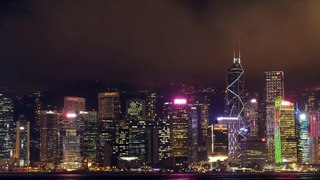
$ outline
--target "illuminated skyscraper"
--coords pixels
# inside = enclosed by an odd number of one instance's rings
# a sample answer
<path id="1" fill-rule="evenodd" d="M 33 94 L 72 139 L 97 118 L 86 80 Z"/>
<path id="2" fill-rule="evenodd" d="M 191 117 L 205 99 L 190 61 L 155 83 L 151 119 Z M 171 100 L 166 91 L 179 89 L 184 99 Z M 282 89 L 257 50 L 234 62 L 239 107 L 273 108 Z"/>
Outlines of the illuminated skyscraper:
<path id="1" fill-rule="evenodd" d="M 266 101 L 269 102 L 275 102 L 276 97 L 277 98 L 284 97 L 284 72 L 282 71 L 268 71 L 270 72 L 265 72 L 266 84 L 265 89 L 266 87 Z"/>
<path id="2" fill-rule="evenodd" d="M 297 163 L 297 147 L 296 134 L 295 129 L 296 131 L 295 117 L 294 108 L 294 104 L 288 101 L 282 100 L 281 98 L 277 98 L 275 101 L 275 111 L 274 134 L 275 162 L 276 164 L 291 163 Z"/>
<path id="3" fill-rule="evenodd" d="M 230 120 L 222 122 L 228 124 L 229 138 L 229 153 L 229 160 L 238 163 L 241 153 L 240 148 L 240 138 L 246 138 L 248 130 L 247 131 L 247 126 L 246 122 L 244 118 L 244 98 L 245 94 L 244 81 L 244 70 L 241 64 L 240 55 L 240 50 L 237 58 L 234 51 L 234 56 L 233 65 L 229 69 L 227 75 L 227 82 L 226 95 L 225 99 L 226 101 L 225 112 L 227 117 L 234 118 L 238 120 Z"/>
<path id="4" fill-rule="evenodd" d="M 174 167 L 179 168 L 184 168 L 188 167 L 188 163 L 189 147 L 190 146 L 188 130 L 189 130 L 189 107 L 187 103 L 186 99 L 174 99 L 174 101 L 170 104 L 168 104 L 168 113 L 167 115 L 171 125 L 171 130 L 170 134 L 171 146 L 172 150 L 173 162 Z"/>
<path id="5" fill-rule="evenodd" d="M 118 158 L 125 157 L 129 157 L 129 125 L 125 122 L 127 121 L 120 121 L 117 129 L 116 136 L 116 146 L 113 146 L 112 152 L 114 156 Z"/>
<path id="6" fill-rule="evenodd" d="M 266 160 L 266 138 L 262 137 L 263 138 L 259 137 L 259 121 L 258 123 L 259 115 L 259 104 L 257 99 L 255 98 L 249 100 L 245 103 L 244 116 L 248 129 L 248 137 L 244 139 L 241 140 L 241 162 L 244 167 L 248 167 L 255 168 L 255 166 L 262 168 Z"/>
<path id="7" fill-rule="evenodd" d="M 81 155 L 84 159 L 87 164 L 87 166 L 89 166 L 96 162 L 97 148 L 96 149 L 98 135 L 97 132 L 97 112 L 95 111 L 80 111 L 79 113 L 79 117 L 82 125 L 81 132 L 82 132 L 81 137 Z"/>
<path id="8" fill-rule="evenodd" d="M 23 116 L 20 116 L 19 119 L 16 124 L 16 142 L 15 157 L 17 160 L 17 162 L 18 166 L 22 167 L 29 166 L 30 162 L 30 122 L 26 120 L 25 120 Z"/>
<path id="9" fill-rule="evenodd" d="M 227 125 L 225 124 L 214 124 L 216 125 L 211 125 L 209 129 L 208 148 L 208 156 L 223 155 L 228 156 L 228 132 Z"/>
<path id="10" fill-rule="evenodd" d="M 192 139 L 193 143 L 191 142 L 193 144 L 194 148 L 193 156 L 196 157 L 197 155 L 197 158 L 192 158 L 194 159 L 190 162 L 197 161 L 203 161 L 207 160 L 207 151 L 206 146 L 208 133 L 209 113 L 209 103 L 205 96 L 203 102 L 195 101 L 193 103 L 189 103 L 190 108 L 191 106 L 190 113 L 190 127 L 193 135 L 191 135 L 193 140 Z"/>
<path id="11" fill-rule="evenodd" d="M 13 121 L 14 116 L 13 111 L 14 111 L 13 102 L 13 95 L 9 90 L 5 88 L 1 88 L 0 91 L 0 165 L 4 165 L 6 166 L 9 164 L 13 163 L 12 159 L 13 157 L 14 141 L 14 133 L 15 135 L 14 128 L 15 130 L 14 123 L 14 119 Z"/>
<path id="12" fill-rule="evenodd" d="M 233 65 L 229 68 L 227 75 L 227 79 L 226 98 L 226 107 L 225 112 L 226 110 L 226 115 L 232 117 L 239 117 L 243 118 L 243 112 L 244 104 L 243 102 L 245 93 L 244 84 L 244 70 L 241 64 L 240 55 L 240 50 L 237 58 L 235 54 L 234 55 Z"/>
<path id="13" fill-rule="evenodd" d="M 206 101 L 200 105 L 200 116 L 199 121 L 200 119 L 199 126 L 200 130 L 199 131 L 199 140 L 198 144 L 199 148 L 199 160 L 205 160 L 202 154 L 202 152 L 206 152 L 207 151 L 206 146 L 207 148 L 208 131 L 209 121 L 209 107 L 210 105 L 208 101 Z"/>
<path id="14" fill-rule="evenodd" d="M 258 102 L 256 98 L 252 99 L 248 102 L 245 103 L 244 115 L 244 119 L 246 120 L 248 126 L 248 130 L 249 132 L 248 136 L 253 137 L 258 137 Z"/>
<path id="15" fill-rule="evenodd" d="M 304 113 L 300 113 L 299 116 L 299 135 L 298 150 L 299 154 L 298 155 L 298 163 L 303 164 L 309 163 L 309 119 L 308 114 Z"/>
<path id="16" fill-rule="evenodd" d="M 156 92 L 147 90 L 143 90 L 139 92 L 139 93 L 142 99 L 144 99 L 146 103 L 146 120 L 149 121 L 155 121 L 157 115 L 156 110 L 156 104 L 157 96 Z"/>
<path id="17" fill-rule="evenodd" d="M 98 108 L 99 110 L 98 115 L 98 119 L 107 119 L 118 120 L 120 115 L 120 104 L 119 99 L 120 95 L 119 92 L 113 91 L 109 91 L 111 92 L 107 92 L 99 93 L 98 96 Z"/>
<path id="18" fill-rule="evenodd" d="M 158 121 L 158 125 L 159 143 L 159 159 L 160 161 L 164 161 L 169 158 L 172 157 L 171 152 L 171 148 L 170 131 L 170 123 L 168 118 L 163 118 Z"/>
<path id="19" fill-rule="evenodd" d="M 189 139 L 190 143 L 189 157 L 188 158 L 189 164 L 192 163 L 198 162 L 198 137 L 199 131 L 198 124 L 199 126 L 198 112 L 197 107 L 192 106 L 189 113 L 189 118 L 190 116 L 189 123 L 189 128 L 188 133 L 190 137 Z"/>
<path id="20" fill-rule="evenodd" d="M 34 106 L 34 120 L 33 122 L 30 118 L 30 136 L 32 137 L 30 140 L 30 160 L 31 166 L 34 162 L 38 162 L 40 159 L 40 112 L 42 108 L 42 103 L 41 99 L 42 95 L 41 92 L 38 92 L 33 94 Z"/>
<path id="21" fill-rule="evenodd" d="M 45 110 L 41 110 L 39 120 L 40 118 L 40 161 L 43 162 L 56 164 L 58 159 L 57 160 L 58 152 L 58 125 L 59 115 L 57 111 Z"/>
<path id="22" fill-rule="evenodd" d="M 240 125 L 238 117 L 220 117 L 218 118 L 217 119 L 219 124 L 222 124 L 227 126 L 228 132 L 228 152 L 229 160 L 236 163 L 237 159 L 239 158 L 240 152 L 239 153 L 240 148 L 239 135 L 239 130 L 240 128 L 239 123 Z"/>
<path id="23" fill-rule="evenodd" d="M 145 105 L 146 111 L 145 109 L 146 121 L 146 154 L 146 158 L 145 163 L 148 165 L 157 164 L 159 160 L 159 142 L 158 130 L 159 126 L 158 121 L 157 122 L 158 118 L 156 111 L 157 101 L 157 96 L 156 92 L 147 90 L 142 90 L 144 91 L 139 91 L 140 97 L 141 99 L 145 100 Z"/>
<path id="24" fill-rule="evenodd" d="M 82 131 L 81 133 L 82 122 L 77 113 L 73 113 L 69 112 L 70 113 L 62 113 L 64 114 L 60 117 L 59 124 L 59 151 L 61 151 L 62 158 L 61 159 L 61 168 L 69 170 L 76 170 L 82 168 L 82 164 L 83 160 L 81 154 L 81 137 Z"/>
<path id="25" fill-rule="evenodd" d="M 62 114 L 59 118 L 59 143 L 58 150 L 60 151 L 61 159 L 61 168 L 69 170 L 76 170 L 82 168 L 83 158 L 81 155 L 83 151 L 82 147 L 83 133 L 84 127 L 83 129 L 84 122 L 80 115 L 81 111 L 85 111 L 85 99 L 78 97 L 64 97 L 64 106 Z"/>
<path id="26" fill-rule="evenodd" d="M 317 90 L 313 90 L 307 91 L 306 95 L 307 95 L 306 99 L 305 108 L 306 112 L 308 112 L 309 116 L 309 144 L 309 163 L 312 164 L 320 164 L 320 132 L 320 113 L 319 115 L 320 109 L 320 89 L 315 89 Z M 308 118 L 307 114 L 306 115 Z"/>
<path id="27" fill-rule="evenodd" d="M 318 111 L 314 111 L 310 113 L 310 121 L 309 126 L 310 124 L 309 142 L 309 150 L 310 164 L 320 164 L 320 158 L 319 160 L 320 154 L 320 141 L 319 143 L 320 137 L 320 114 Z"/>
<path id="28" fill-rule="evenodd" d="M 275 147 L 274 142 L 275 135 L 274 134 L 275 126 L 274 122 L 275 116 L 274 114 L 275 110 L 275 99 L 278 98 L 284 98 L 284 73 L 281 71 L 271 71 L 269 72 L 265 72 L 265 89 L 266 99 L 265 103 L 266 107 L 266 123 L 267 153 L 267 161 L 271 163 L 274 163 L 275 152 L 274 147 Z"/>
<path id="29" fill-rule="evenodd" d="M 308 90 L 303 94 L 306 95 L 305 100 L 306 100 L 305 105 L 305 111 L 309 113 L 311 113 L 311 112 L 320 110 L 320 89 L 311 89 L 313 90 Z"/>
<path id="30" fill-rule="evenodd" d="M 172 158 L 172 154 L 171 141 L 170 136 L 171 138 L 171 130 L 170 126 L 171 124 L 169 114 L 170 114 L 172 110 L 172 104 L 171 106 L 170 102 L 165 102 L 163 107 L 162 118 L 161 117 L 158 121 L 158 126 L 159 146 L 159 151 L 158 149 L 159 155 L 159 160 L 161 164 L 165 164 L 166 163 L 170 165 L 170 161 Z"/>
<path id="31" fill-rule="evenodd" d="M 146 128 L 145 101 L 140 99 L 131 99 L 126 102 L 127 116 L 127 122 L 129 129 L 129 157 L 136 157 L 142 161 L 146 161 Z"/>
<path id="32" fill-rule="evenodd" d="M 98 93 L 98 143 L 97 147 L 98 151 L 97 158 L 99 165 L 104 167 L 109 166 L 110 168 L 111 164 L 111 157 L 112 153 L 109 152 L 112 151 L 112 145 L 115 144 L 116 138 L 116 130 L 119 119 L 120 113 L 120 107 L 119 92 L 112 91 L 108 92 Z"/>
<path id="33" fill-rule="evenodd" d="M 64 112 L 75 112 L 84 111 L 86 110 L 86 106 L 85 99 L 80 97 L 64 97 Z"/>

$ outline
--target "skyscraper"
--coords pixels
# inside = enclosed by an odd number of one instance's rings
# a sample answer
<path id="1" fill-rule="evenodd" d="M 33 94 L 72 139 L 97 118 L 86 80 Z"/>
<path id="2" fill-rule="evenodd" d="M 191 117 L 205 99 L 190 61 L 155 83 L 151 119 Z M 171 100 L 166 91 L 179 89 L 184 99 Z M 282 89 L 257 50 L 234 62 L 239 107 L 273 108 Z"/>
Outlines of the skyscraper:
<path id="1" fill-rule="evenodd" d="M 156 92 L 147 90 L 141 90 L 143 91 L 139 91 L 139 93 L 142 99 L 144 99 L 146 103 L 146 120 L 149 121 L 155 121 L 157 115 L 156 110 L 156 104 L 157 96 Z"/>
<path id="2" fill-rule="evenodd" d="M 309 163 L 309 118 L 308 114 L 304 113 L 300 113 L 298 119 L 299 117 L 299 135 L 298 150 L 299 154 L 298 155 L 298 163 L 303 164 Z"/>
<path id="3" fill-rule="evenodd" d="M 234 137 L 229 136 L 229 140 L 233 140 L 229 143 L 229 160 L 234 161 L 238 161 L 239 154 L 241 156 L 240 146 L 239 146 L 241 138 L 245 138 L 247 135 L 247 127 L 246 122 L 244 119 L 244 98 L 245 94 L 244 83 L 244 70 L 241 64 L 240 55 L 240 50 L 237 58 L 234 51 L 233 65 L 229 69 L 227 73 L 227 81 L 226 96 L 225 98 L 226 102 L 225 109 L 226 116 L 238 119 L 230 121 L 232 120 L 223 121 L 228 123 L 228 131 L 232 134 L 228 134 L 234 136 Z M 231 147 L 230 143 L 232 143 Z"/>
<path id="4" fill-rule="evenodd" d="M 58 163 L 58 158 L 57 160 L 58 152 L 58 120 L 59 114 L 57 111 L 45 110 L 41 110 L 39 120 L 40 118 L 40 161 L 43 162 L 47 163 L 51 163 L 54 165 Z"/>
<path id="5" fill-rule="evenodd" d="M 81 154 L 81 137 L 82 131 L 81 133 L 82 122 L 80 117 L 79 119 L 79 113 L 70 112 L 68 113 L 63 113 L 59 120 L 59 149 L 61 157 L 61 168 L 68 170 L 76 170 L 82 168 L 82 164 L 83 160 Z"/>
<path id="6" fill-rule="evenodd" d="M 189 131 L 189 107 L 186 99 L 174 99 L 174 101 L 170 104 L 168 104 L 169 108 L 168 113 L 167 115 L 171 125 L 171 130 L 170 134 L 171 146 L 172 150 L 173 162 L 174 167 L 179 168 L 179 169 L 188 167 L 189 160 L 188 159 L 190 147 Z"/>
<path id="7" fill-rule="evenodd" d="M 319 90 L 310 90 L 312 91 L 308 91 L 307 94 L 305 106 L 305 110 L 310 113 L 313 111 L 319 110 L 320 102 L 320 94 Z"/>
<path id="8" fill-rule="evenodd" d="M 14 111 L 13 102 L 13 96 L 12 92 L 5 88 L 1 88 L 0 91 L 0 108 L 1 106 L 0 113 L 0 165 L 3 165 L 8 167 L 9 164 L 13 163 L 13 159 L 14 139 L 14 133 L 15 135 L 14 128 L 15 130 L 14 123 L 14 118 L 13 109 Z"/>
<path id="9" fill-rule="evenodd" d="M 171 138 L 171 130 L 170 126 L 171 124 L 170 119 L 168 115 L 170 114 L 171 110 L 171 106 L 169 102 L 165 102 L 164 105 L 162 116 L 163 117 L 158 120 L 158 124 L 159 144 L 159 160 L 161 164 L 165 164 L 166 163 L 170 165 L 170 161 L 172 156 L 171 141 L 170 136 Z"/>
<path id="10" fill-rule="evenodd" d="M 64 97 L 64 112 L 75 112 L 84 111 L 86 110 L 86 106 L 85 99 L 81 97 Z"/>
<path id="11" fill-rule="evenodd" d="M 64 106 L 63 111 L 59 119 L 59 125 L 58 127 L 59 131 L 58 135 L 59 141 L 58 149 L 60 153 L 61 168 L 69 170 L 76 170 L 82 168 L 83 158 L 81 154 L 82 152 L 82 148 L 81 144 L 83 136 L 83 119 L 81 119 L 80 113 L 84 111 L 86 106 L 85 103 L 85 99 L 80 97 L 64 97 Z"/>
<path id="12" fill-rule="evenodd" d="M 268 71 L 270 72 L 265 72 L 266 86 L 265 84 L 266 96 L 266 101 L 269 102 L 275 102 L 276 97 L 277 98 L 284 97 L 284 72 L 282 71 Z"/>
<path id="13" fill-rule="evenodd" d="M 244 104 L 243 102 L 245 94 L 244 90 L 244 70 L 241 64 L 240 55 L 240 50 L 237 58 L 235 54 L 234 53 L 234 57 L 233 64 L 229 69 L 227 73 L 227 78 L 226 99 L 226 106 L 225 111 L 227 116 L 243 118 L 243 112 Z"/>
<path id="14" fill-rule="evenodd" d="M 146 158 L 145 163 L 148 165 L 153 165 L 158 164 L 159 160 L 159 136 L 158 131 L 159 127 L 156 121 L 146 121 Z"/>
<path id="15" fill-rule="evenodd" d="M 96 163 L 97 147 L 96 149 L 98 135 L 97 132 L 97 112 L 95 111 L 80 111 L 79 114 L 78 114 L 82 125 L 81 130 L 81 155 L 85 162 L 87 167 L 89 167 Z"/>
<path id="16" fill-rule="evenodd" d="M 208 133 L 209 113 L 209 101 L 205 95 L 201 99 L 196 96 L 192 98 L 196 99 L 197 98 L 201 100 L 202 101 L 195 101 L 192 103 L 188 103 L 190 108 L 190 131 L 192 135 L 193 134 L 191 138 L 193 142 L 190 142 L 193 144 L 194 148 L 193 156 L 194 156 L 193 160 L 190 161 L 193 162 L 203 161 L 207 160 L 207 151 L 206 146 Z M 203 94 L 199 95 L 200 96 Z"/>
<path id="17" fill-rule="evenodd" d="M 310 164 L 320 164 L 320 158 L 319 153 L 320 155 L 319 147 L 320 141 L 319 143 L 320 137 L 320 114 L 318 111 L 314 111 L 310 113 L 310 123 L 309 144 L 309 148 Z"/>
<path id="18" fill-rule="evenodd" d="M 281 98 L 277 98 L 275 101 L 275 122 L 274 133 L 275 163 L 278 164 L 293 163 L 297 163 L 297 147 L 296 134 L 295 129 L 296 131 L 295 117 L 294 108 L 294 104 L 288 101 L 282 100 Z"/>
<path id="19" fill-rule="evenodd" d="M 189 117 L 189 128 L 188 133 L 190 137 L 189 139 L 190 143 L 190 148 L 188 160 L 189 160 L 189 164 L 192 163 L 198 162 L 198 143 L 199 137 L 198 139 L 199 131 L 198 124 L 199 126 L 198 112 L 197 107 L 194 107 L 194 106 L 190 108 Z"/>
<path id="20" fill-rule="evenodd" d="M 23 116 L 20 116 L 19 119 L 16 124 L 16 142 L 15 157 L 17 160 L 17 162 L 18 166 L 23 167 L 28 166 L 30 163 L 30 122 L 26 120 Z"/>
<path id="21" fill-rule="evenodd" d="M 244 116 L 244 117 L 246 121 L 248 126 L 248 130 L 249 132 L 248 136 L 253 137 L 258 137 L 258 103 L 257 99 L 254 98 L 245 103 Z"/>
<path id="22" fill-rule="evenodd" d="M 275 153 L 274 146 L 275 148 L 274 141 L 275 136 L 274 134 L 275 126 L 274 122 L 275 116 L 274 111 L 275 113 L 275 99 L 278 98 L 284 98 L 284 73 L 281 71 L 268 71 L 270 72 L 265 72 L 265 89 L 266 99 L 265 103 L 266 109 L 266 123 L 267 153 L 267 158 L 268 162 L 273 163 L 275 162 L 275 156 L 274 151 Z"/>
<path id="23" fill-rule="evenodd" d="M 113 91 L 108 92 L 98 93 L 98 122 L 97 120 L 98 125 L 98 137 L 97 154 L 97 158 L 99 165 L 104 167 L 112 165 L 111 164 L 111 154 L 109 150 L 112 149 L 112 145 L 115 144 L 116 138 L 116 129 L 119 121 L 120 115 L 120 107 L 119 92 Z"/>
<path id="24" fill-rule="evenodd" d="M 214 124 L 216 125 L 211 125 L 209 129 L 208 147 L 208 156 L 212 156 L 221 155 L 228 156 L 228 128 L 226 124 Z"/>
<path id="25" fill-rule="evenodd" d="M 117 159 L 121 158 L 122 157 L 129 157 L 129 125 L 125 122 L 127 121 L 121 121 L 117 124 L 119 124 L 117 128 L 116 137 L 116 146 L 113 146 L 112 153 Z"/>
<path id="26" fill-rule="evenodd" d="M 33 94 L 34 106 L 34 120 L 33 122 L 31 118 L 30 121 L 30 136 L 32 137 L 30 140 L 30 158 L 31 164 L 40 160 L 40 112 L 42 108 L 43 105 L 42 104 L 41 98 L 42 96 L 41 92 L 38 92 Z"/>
<path id="27" fill-rule="evenodd" d="M 232 163 L 240 163 L 237 161 L 241 160 L 239 159 L 238 158 L 240 154 L 240 148 L 239 133 L 240 125 L 238 117 L 221 117 L 217 118 L 219 124 L 225 125 L 227 126 L 228 134 L 228 153 L 229 161 Z"/>
<path id="28" fill-rule="evenodd" d="M 145 101 L 140 99 L 129 99 L 131 100 L 127 100 L 126 104 L 127 114 L 127 122 L 129 129 L 129 157 L 136 157 L 142 161 L 142 162 L 146 160 L 146 128 Z"/>
<path id="29" fill-rule="evenodd" d="M 159 160 L 159 145 L 158 140 L 159 142 L 158 130 L 159 126 L 158 121 L 157 122 L 158 118 L 156 111 L 157 101 L 157 96 L 156 92 L 148 90 L 141 90 L 143 91 L 139 91 L 140 98 L 144 100 L 145 100 L 145 104 L 146 128 L 146 159 L 145 161 L 147 165 L 157 164 Z"/>

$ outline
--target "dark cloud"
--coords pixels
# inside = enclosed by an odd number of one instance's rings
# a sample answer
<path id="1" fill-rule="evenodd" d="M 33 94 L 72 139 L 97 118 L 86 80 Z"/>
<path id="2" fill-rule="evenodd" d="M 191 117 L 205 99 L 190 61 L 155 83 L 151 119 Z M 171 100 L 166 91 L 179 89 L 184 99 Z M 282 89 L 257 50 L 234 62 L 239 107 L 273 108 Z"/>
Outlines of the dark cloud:
<path id="1" fill-rule="evenodd" d="M 139 84 L 149 84 L 158 81 L 162 82 L 178 80 L 210 82 L 219 86 L 224 86 L 226 69 L 232 64 L 233 43 L 240 41 L 241 45 L 242 61 L 246 71 L 247 86 L 254 89 L 256 85 L 263 86 L 264 71 L 271 70 L 284 70 L 286 74 L 287 89 L 317 85 L 320 77 L 317 68 L 319 64 L 319 29 L 320 1 L 268 0 L 217 1 L 201 0 L 155 0 L 151 1 L 139 0 L 102 1 L 68 0 L 64 1 L 54 0 L 1 1 L 0 5 L 0 81 L 2 85 L 13 87 L 17 91 L 24 92 L 39 89 L 46 89 L 73 82 L 87 80 L 120 81 Z"/>

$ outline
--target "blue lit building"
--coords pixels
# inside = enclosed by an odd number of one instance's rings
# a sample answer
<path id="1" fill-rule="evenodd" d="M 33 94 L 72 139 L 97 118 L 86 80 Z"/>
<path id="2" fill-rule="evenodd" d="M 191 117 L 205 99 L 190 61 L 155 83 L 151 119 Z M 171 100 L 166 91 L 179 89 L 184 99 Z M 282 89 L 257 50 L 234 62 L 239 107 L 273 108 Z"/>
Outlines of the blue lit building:
<path id="1" fill-rule="evenodd" d="M 299 154 L 298 155 L 298 162 L 302 164 L 310 163 L 309 162 L 310 159 L 309 154 L 309 119 L 308 114 L 304 113 L 300 113 L 299 116 L 299 133 L 298 150 Z"/>

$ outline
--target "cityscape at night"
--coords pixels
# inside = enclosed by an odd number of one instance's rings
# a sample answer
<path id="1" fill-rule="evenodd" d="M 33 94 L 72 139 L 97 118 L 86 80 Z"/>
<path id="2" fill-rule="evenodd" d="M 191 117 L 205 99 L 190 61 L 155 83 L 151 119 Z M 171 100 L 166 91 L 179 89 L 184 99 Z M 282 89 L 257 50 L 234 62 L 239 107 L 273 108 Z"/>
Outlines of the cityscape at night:
<path id="1" fill-rule="evenodd" d="M 214 177 L 266 179 L 273 178 L 316 178 L 320 172 L 320 70 L 320 1 L 314 0 L 229 0 L 94 0 L 90 1 L 80 0 L 0 0 L 0 177 L 52 177 L 63 179 L 67 177 L 76 178 L 77 174 L 86 179 L 95 175 L 108 178 L 151 179 L 155 175 L 169 175 L 159 179 L 197 179 Z"/>

